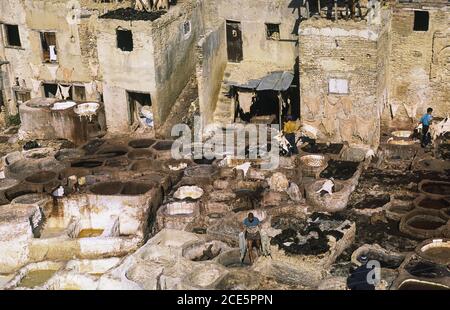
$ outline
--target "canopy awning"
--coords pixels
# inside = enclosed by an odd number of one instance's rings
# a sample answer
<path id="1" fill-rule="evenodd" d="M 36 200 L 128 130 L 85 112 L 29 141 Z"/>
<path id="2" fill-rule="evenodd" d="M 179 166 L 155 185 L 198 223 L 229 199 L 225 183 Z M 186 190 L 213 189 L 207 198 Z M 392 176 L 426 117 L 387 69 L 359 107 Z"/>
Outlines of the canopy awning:
<path id="1" fill-rule="evenodd" d="M 228 85 L 246 89 L 252 89 L 258 91 L 270 90 L 279 91 L 286 91 L 291 85 L 294 78 L 294 73 L 287 71 L 276 71 L 278 72 L 273 72 L 260 79 L 250 80 L 243 84 L 239 83 L 229 82 Z"/>

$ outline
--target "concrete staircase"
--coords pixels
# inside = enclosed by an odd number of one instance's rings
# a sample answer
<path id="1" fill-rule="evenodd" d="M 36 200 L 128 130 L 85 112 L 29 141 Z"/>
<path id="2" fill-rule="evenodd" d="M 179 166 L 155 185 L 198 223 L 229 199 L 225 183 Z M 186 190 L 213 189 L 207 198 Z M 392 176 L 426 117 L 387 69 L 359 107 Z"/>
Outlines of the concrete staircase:
<path id="1" fill-rule="evenodd" d="M 234 106 L 233 101 L 228 95 L 229 91 L 229 87 L 226 85 L 226 81 L 222 81 L 221 87 L 217 104 L 213 116 L 215 123 L 226 124 L 230 124 L 234 122 Z"/>

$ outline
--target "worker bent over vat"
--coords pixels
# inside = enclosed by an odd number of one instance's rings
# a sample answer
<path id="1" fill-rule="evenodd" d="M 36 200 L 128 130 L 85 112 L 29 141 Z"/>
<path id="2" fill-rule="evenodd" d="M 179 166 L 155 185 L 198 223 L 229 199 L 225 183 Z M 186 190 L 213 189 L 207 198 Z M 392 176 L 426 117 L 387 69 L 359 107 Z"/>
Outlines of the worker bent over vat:
<path id="1" fill-rule="evenodd" d="M 249 213 L 247 218 L 245 218 L 243 222 L 245 238 L 247 243 L 247 248 L 249 255 L 250 262 L 252 265 L 254 260 L 253 257 L 253 245 L 255 244 L 259 254 L 261 245 L 260 222 L 260 220 L 251 213 Z"/>

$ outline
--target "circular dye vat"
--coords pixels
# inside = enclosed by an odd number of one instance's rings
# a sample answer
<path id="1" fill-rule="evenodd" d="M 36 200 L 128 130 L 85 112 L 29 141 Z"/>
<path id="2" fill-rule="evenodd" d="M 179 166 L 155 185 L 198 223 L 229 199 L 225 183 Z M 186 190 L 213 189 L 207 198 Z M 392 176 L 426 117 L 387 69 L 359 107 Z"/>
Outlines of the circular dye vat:
<path id="1" fill-rule="evenodd" d="M 122 189 L 123 185 L 121 182 L 102 182 L 91 186 L 89 190 L 94 194 L 101 195 L 118 195 Z"/>
<path id="2" fill-rule="evenodd" d="M 437 239 L 439 240 L 434 240 L 430 243 L 421 247 L 419 251 L 419 255 L 420 255 L 426 259 L 432 260 L 434 262 L 441 264 L 446 265 L 450 264 L 450 241 L 445 241 Z"/>
<path id="3" fill-rule="evenodd" d="M 76 159 L 83 156 L 85 152 L 79 149 L 62 149 L 55 154 L 55 159 L 57 159 L 59 161 L 69 160 Z"/>
<path id="4" fill-rule="evenodd" d="M 301 163 L 306 166 L 315 168 L 323 166 L 327 164 L 327 163 L 324 156 L 320 155 L 305 155 L 300 158 Z"/>
<path id="5" fill-rule="evenodd" d="M 47 183 L 56 178 L 57 174 L 55 172 L 49 171 L 41 171 L 25 178 L 25 182 L 26 181 L 30 183 L 40 184 L 44 184 Z"/>
<path id="6" fill-rule="evenodd" d="M 211 177 L 216 171 L 214 167 L 210 165 L 199 165 L 195 166 L 189 167 L 184 170 L 184 175 L 188 177 Z"/>
<path id="7" fill-rule="evenodd" d="M 171 150 L 172 146 L 174 142 L 175 141 L 171 141 L 167 140 L 165 141 L 160 141 L 153 145 L 152 148 L 158 151 L 166 151 Z"/>
<path id="8" fill-rule="evenodd" d="M 136 149 L 138 150 L 133 150 L 128 153 L 128 158 L 131 160 L 137 160 L 154 159 L 155 157 L 154 153 L 150 150 L 142 149 Z"/>
<path id="9" fill-rule="evenodd" d="M 411 131 L 403 130 L 399 130 L 398 131 L 394 131 L 390 134 L 394 137 L 399 138 L 408 138 L 414 133 Z"/>
<path id="10" fill-rule="evenodd" d="M 447 223 L 443 220 L 437 217 L 423 216 L 416 216 L 412 218 L 406 223 L 411 227 L 416 229 L 427 230 L 434 230 L 446 224 Z"/>
<path id="11" fill-rule="evenodd" d="M 450 277 L 450 271 L 444 266 L 437 264 L 433 262 L 425 261 L 418 261 L 414 259 L 407 263 L 407 264 L 404 268 L 408 273 L 416 277 L 427 278 L 439 278 Z"/>
<path id="12" fill-rule="evenodd" d="M 399 285 L 398 290 L 449 290 L 450 288 L 450 287 L 443 285 L 435 283 L 423 281 L 415 280 L 413 279 L 409 279 L 404 281 Z"/>
<path id="13" fill-rule="evenodd" d="M 431 209 L 438 210 L 450 207 L 450 201 L 447 199 L 442 198 L 438 199 L 433 198 L 428 196 L 422 195 L 423 196 L 419 196 L 414 202 L 414 205 L 417 207 L 427 209 Z"/>
<path id="14" fill-rule="evenodd" d="M 99 167 L 103 165 L 103 163 L 102 161 L 94 160 L 82 160 L 80 161 L 72 162 L 71 167 L 78 168 L 94 168 Z"/>
<path id="15" fill-rule="evenodd" d="M 51 197 L 47 194 L 41 193 L 32 193 L 34 194 L 29 194 L 17 197 L 10 203 L 17 204 L 35 204 L 49 199 Z"/>
<path id="16" fill-rule="evenodd" d="M 213 259 L 223 252 L 229 248 L 226 244 L 220 241 L 210 241 L 208 242 L 197 242 L 189 245 L 183 248 L 182 255 L 187 259 L 194 261 L 205 261 Z"/>
<path id="17" fill-rule="evenodd" d="M 153 145 L 156 141 L 157 140 L 151 139 L 137 139 L 129 142 L 128 145 L 129 146 L 136 149 L 147 148 L 148 148 Z"/>
<path id="18" fill-rule="evenodd" d="M 419 186 L 419 190 L 426 193 L 443 196 L 450 196 L 450 183 L 448 182 L 432 181 L 423 181 Z"/>
<path id="19" fill-rule="evenodd" d="M 59 102 L 55 103 L 51 109 L 52 110 L 65 110 L 73 107 L 76 106 L 76 103 L 72 101 L 62 101 L 64 102 Z"/>
<path id="20" fill-rule="evenodd" d="M 121 191 L 121 195 L 132 196 L 142 195 L 148 192 L 153 186 L 150 184 L 134 182 L 126 182 L 123 186 L 122 190 Z"/>
<path id="21" fill-rule="evenodd" d="M 96 152 L 97 155 L 101 155 L 105 157 L 116 157 L 125 155 L 128 153 L 128 149 L 126 147 L 114 146 L 107 146 L 109 147 L 105 147 Z"/>
<path id="22" fill-rule="evenodd" d="M 241 261 L 240 254 L 240 250 L 238 249 L 235 249 L 228 251 L 221 254 L 216 258 L 216 262 L 228 268 L 244 268 L 250 266 L 250 262 L 248 254 L 245 257 L 243 262 Z"/>
<path id="23" fill-rule="evenodd" d="M 191 215 L 193 214 L 196 207 L 196 203 L 180 202 L 173 202 L 175 203 L 170 203 L 164 206 L 164 213 L 171 216 L 182 216 Z"/>
<path id="24" fill-rule="evenodd" d="M 156 171 L 161 170 L 161 167 L 162 163 L 158 161 L 147 159 L 145 160 L 140 160 L 132 164 L 131 168 L 129 168 L 133 171 L 143 171 L 152 170 Z"/>
<path id="25" fill-rule="evenodd" d="M 410 140 L 392 140 L 388 142 L 389 144 L 396 145 L 406 146 L 415 144 L 415 142 Z"/>

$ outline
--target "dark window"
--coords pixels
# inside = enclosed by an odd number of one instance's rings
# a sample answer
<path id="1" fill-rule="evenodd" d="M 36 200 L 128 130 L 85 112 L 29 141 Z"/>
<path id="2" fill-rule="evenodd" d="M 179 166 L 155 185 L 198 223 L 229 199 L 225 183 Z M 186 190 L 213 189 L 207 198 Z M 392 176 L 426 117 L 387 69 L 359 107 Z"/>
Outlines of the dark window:
<path id="1" fill-rule="evenodd" d="M 84 86 L 80 86 L 74 85 L 73 88 L 73 99 L 77 101 L 86 101 L 86 93 L 85 88 Z"/>
<path id="2" fill-rule="evenodd" d="M 57 62 L 56 38 L 56 33 L 54 32 L 41 32 L 40 34 L 42 50 L 43 52 L 43 61 L 47 63 L 56 62 Z"/>
<path id="3" fill-rule="evenodd" d="M 12 46 L 19 47 L 21 46 L 21 42 L 20 38 L 19 29 L 17 25 L 11 25 L 5 24 L 5 29 L 7 42 L 6 42 L 8 46 Z"/>
<path id="4" fill-rule="evenodd" d="M 414 26 L 413 30 L 416 31 L 428 31 L 429 27 L 429 12 L 427 11 L 414 11 Z"/>
<path id="5" fill-rule="evenodd" d="M 280 40 L 280 25 L 278 24 L 266 24 L 266 33 L 267 39 L 272 40 Z"/>
<path id="6" fill-rule="evenodd" d="M 50 83 L 43 83 L 44 97 L 49 98 L 53 98 L 56 96 L 58 89 L 58 84 Z"/>
<path id="7" fill-rule="evenodd" d="M 133 38 L 132 31 L 128 30 L 118 29 L 116 30 L 117 38 L 117 47 L 123 51 L 132 51 L 133 49 Z"/>
<path id="8" fill-rule="evenodd" d="M 149 93 L 144 93 L 127 91 L 128 103 L 129 120 L 129 124 L 132 125 L 137 121 L 137 117 L 139 117 L 139 113 L 141 108 L 144 106 L 150 106 L 152 105 L 151 101 L 151 97 Z"/>

